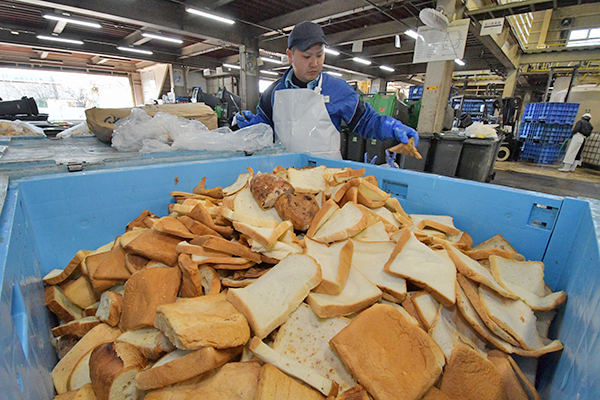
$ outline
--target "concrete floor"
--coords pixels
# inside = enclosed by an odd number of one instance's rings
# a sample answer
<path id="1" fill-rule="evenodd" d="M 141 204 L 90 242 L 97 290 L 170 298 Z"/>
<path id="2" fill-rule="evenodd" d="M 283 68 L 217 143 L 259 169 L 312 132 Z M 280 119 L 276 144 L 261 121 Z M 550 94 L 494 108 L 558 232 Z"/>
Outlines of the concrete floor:
<path id="1" fill-rule="evenodd" d="M 578 197 L 583 197 L 596 199 L 600 199 L 600 171 L 588 168 L 578 167 L 575 172 L 565 173 L 557 171 L 563 165 L 544 165 L 518 161 L 520 162 L 496 162 L 494 170 L 496 174 L 491 183 L 493 184 L 534 191 L 561 196 Z"/>

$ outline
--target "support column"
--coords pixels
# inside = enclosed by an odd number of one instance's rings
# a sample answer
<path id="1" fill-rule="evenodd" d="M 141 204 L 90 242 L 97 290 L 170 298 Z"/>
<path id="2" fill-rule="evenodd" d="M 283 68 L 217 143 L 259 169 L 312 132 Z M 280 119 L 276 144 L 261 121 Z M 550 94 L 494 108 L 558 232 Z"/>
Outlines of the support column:
<path id="1" fill-rule="evenodd" d="M 387 85 L 387 81 L 384 79 L 380 78 L 376 78 L 371 81 L 371 88 L 370 92 L 373 93 L 385 93 L 386 91 Z"/>
<path id="2" fill-rule="evenodd" d="M 427 66 L 420 112 L 419 121 L 417 127 L 417 131 L 423 133 L 433 133 L 442 131 L 446 112 L 454 68 L 454 61 L 439 61 L 437 62 L 429 62 Z M 444 13 L 451 20 L 456 12 L 456 19 L 462 18 L 464 7 L 455 0 L 438 0 L 437 5 L 444 7 Z"/>
<path id="3" fill-rule="evenodd" d="M 240 56 L 240 95 L 242 99 L 242 109 L 252 111 L 254 114 L 256 111 L 256 106 L 260 98 L 259 85 L 259 73 L 258 66 L 259 48 L 257 38 L 253 37 L 244 37 L 244 44 L 239 48 Z"/>
<path id="4" fill-rule="evenodd" d="M 517 80 L 518 70 L 516 69 L 511 69 L 507 71 L 507 77 L 506 77 L 503 91 L 502 96 L 503 98 L 508 97 L 512 97 L 514 94 L 515 89 Z"/>

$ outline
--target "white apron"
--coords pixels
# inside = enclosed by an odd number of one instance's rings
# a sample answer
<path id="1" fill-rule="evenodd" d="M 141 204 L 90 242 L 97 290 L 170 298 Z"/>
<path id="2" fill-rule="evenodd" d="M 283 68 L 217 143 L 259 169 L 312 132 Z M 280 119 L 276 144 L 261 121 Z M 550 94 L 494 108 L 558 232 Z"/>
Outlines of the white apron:
<path id="1" fill-rule="evenodd" d="M 314 90 L 308 89 L 284 89 L 276 91 L 274 95 L 273 120 L 276 138 L 282 143 L 288 152 L 306 152 L 318 156 L 341 159 L 340 146 L 340 133 L 333 124 L 326 108 L 323 96 L 320 94 L 322 77 Z"/>
<path id="2" fill-rule="evenodd" d="M 563 163 L 568 164 L 573 164 L 579 150 L 585 139 L 585 136 L 580 133 L 575 133 L 571 139 L 564 158 Z"/>

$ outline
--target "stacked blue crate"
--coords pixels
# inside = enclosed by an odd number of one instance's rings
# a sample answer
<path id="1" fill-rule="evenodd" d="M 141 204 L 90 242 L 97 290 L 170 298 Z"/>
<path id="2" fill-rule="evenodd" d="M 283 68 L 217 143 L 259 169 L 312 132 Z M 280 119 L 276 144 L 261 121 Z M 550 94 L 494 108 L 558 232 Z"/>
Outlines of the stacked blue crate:
<path id="1" fill-rule="evenodd" d="M 521 159 L 529 160 L 535 163 L 548 164 L 557 164 L 566 150 L 565 142 L 571 137 L 571 131 L 579 106 L 577 103 L 531 103 L 526 106 L 524 111 L 519 133 L 519 138 L 525 141 L 524 142 Z"/>

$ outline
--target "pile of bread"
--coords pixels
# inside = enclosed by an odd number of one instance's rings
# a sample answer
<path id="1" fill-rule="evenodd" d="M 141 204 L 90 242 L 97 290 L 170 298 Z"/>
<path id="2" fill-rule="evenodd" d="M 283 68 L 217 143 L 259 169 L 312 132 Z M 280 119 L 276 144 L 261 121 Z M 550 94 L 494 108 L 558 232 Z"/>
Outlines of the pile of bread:
<path id="1" fill-rule="evenodd" d="M 539 399 L 534 386 L 510 355 L 534 357 L 562 349 L 560 341 L 548 339 L 548 329 L 558 306 L 566 301 L 566 294 L 552 291 L 544 282 L 544 264 L 525 260 L 500 234 L 472 248 L 472 237 L 455 227 L 451 216 L 406 214 L 398 201 L 379 188 L 375 177 L 364 176 L 365 170 L 337 169 L 320 166 L 301 169 L 277 167 L 272 173 L 243 173 L 230 187 L 205 188 L 206 177 L 190 192 L 173 192 L 168 216 L 160 218 L 145 210 L 116 239 L 94 251 L 80 250 L 68 265 L 45 276 L 47 306 L 61 321 L 53 330 L 60 360 L 51 373 L 58 399 L 235 400 L 296 399 L 406 399 Z"/>

